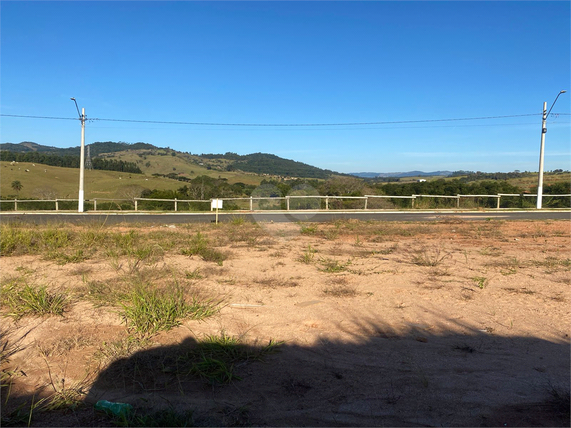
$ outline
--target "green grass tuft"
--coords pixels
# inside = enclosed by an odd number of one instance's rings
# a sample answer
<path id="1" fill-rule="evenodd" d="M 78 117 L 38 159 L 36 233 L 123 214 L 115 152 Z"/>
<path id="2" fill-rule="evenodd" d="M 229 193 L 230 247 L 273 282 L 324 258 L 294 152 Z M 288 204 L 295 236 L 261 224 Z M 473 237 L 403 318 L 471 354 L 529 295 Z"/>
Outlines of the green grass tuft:
<path id="1" fill-rule="evenodd" d="M 3 285 L 1 289 L 1 296 L 0 300 L 1 306 L 8 309 L 6 315 L 17 319 L 28 316 L 62 315 L 67 305 L 67 298 L 63 294 L 48 292 L 45 286 L 33 286 L 26 284 L 22 285 L 16 281 L 11 283 Z"/>
<path id="2" fill-rule="evenodd" d="M 211 316 L 219 311 L 218 305 L 211 301 L 201 301 L 194 296 L 189 304 L 185 298 L 182 288 L 178 286 L 171 286 L 164 289 L 158 289 L 146 284 L 138 284 L 126 297 L 127 302 L 122 304 L 123 309 L 122 314 L 128 326 L 145 335 L 169 330 L 179 325 L 181 320 L 186 318 L 201 319 Z"/>

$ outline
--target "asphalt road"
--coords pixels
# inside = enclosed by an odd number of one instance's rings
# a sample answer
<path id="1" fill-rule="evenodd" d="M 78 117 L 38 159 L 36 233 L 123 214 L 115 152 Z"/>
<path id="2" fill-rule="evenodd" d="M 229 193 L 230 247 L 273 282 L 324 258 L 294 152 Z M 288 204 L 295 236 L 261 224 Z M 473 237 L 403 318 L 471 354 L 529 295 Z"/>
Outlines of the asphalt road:
<path id="1" fill-rule="evenodd" d="M 219 221 L 224 223 L 237 217 L 241 217 L 250 222 L 323 222 L 333 221 L 339 219 L 350 219 L 384 221 L 436 221 L 446 219 L 459 219 L 471 221 L 494 219 L 503 220 L 571 220 L 571 210 L 513 211 L 477 211 L 383 211 L 375 212 L 371 211 L 299 212 L 243 212 L 219 213 Z M 0 222 L 23 222 L 35 224 L 58 223 L 72 222 L 77 224 L 88 223 L 107 224 L 111 225 L 125 223 L 173 224 L 202 222 L 206 223 L 215 222 L 216 214 L 211 212 L 203 213 L 127 213 L 115 212 L 103 213 L 99 212 L 77 213 L 40 213 L 34 212 L 24 213 L 0 212 Z"/>

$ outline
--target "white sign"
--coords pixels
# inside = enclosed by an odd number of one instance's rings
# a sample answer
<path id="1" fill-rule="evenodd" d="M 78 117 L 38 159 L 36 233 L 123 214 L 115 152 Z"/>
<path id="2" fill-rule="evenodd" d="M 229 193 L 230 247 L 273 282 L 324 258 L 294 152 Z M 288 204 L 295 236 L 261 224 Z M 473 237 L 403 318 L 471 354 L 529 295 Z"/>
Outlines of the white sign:
<path id="1" fill-rule="evenodd" d="M 221 199 L 213 199 L 211 202 L 211 209 L 222 209 L 223 207 L 223 200 Z"/>

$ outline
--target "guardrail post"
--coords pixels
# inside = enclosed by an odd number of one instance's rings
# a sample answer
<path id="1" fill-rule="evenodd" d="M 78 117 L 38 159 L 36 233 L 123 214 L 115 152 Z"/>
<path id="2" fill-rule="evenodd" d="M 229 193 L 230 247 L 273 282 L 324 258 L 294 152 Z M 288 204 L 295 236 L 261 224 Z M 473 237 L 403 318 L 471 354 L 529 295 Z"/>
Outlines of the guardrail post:
<path id="1" fill-rule="evenodd" d="M 177 198 L 175 198 L 174 201 L 174 210 L 176 213 L 178 206 Z"/>
<path id="2" fill-rule="evenodd" d="M 55 210 L 58 211 L 59 211 L 59 204 L 58 199 L 55 199 Z"/>
<path id="3" fill-rule="evenodd" d="M 329 210 L 329 196 L 326 196 L 325 203 L 326 210 Z"/>
<path id="4" fill-rule="evenodd" d="M 18 210 L 17 205 L 17 199 L 14 200 L 15 206 L 14 210 L 17 211 Z"/>
<path id="5" fill-rule="evenodd" d="M 250 196 L 249 207 L 250 207 L 250 211 L 253 211 L 253 198 L 254 197 Z"/>
<path id="6" fill-rule="evenodd" d="M 412 196 L 411 199 L 411 208 L 414 208 L 414 204 L 415 200 L 416 197 L 414 195 L 410 195 Z"/>
<path id="7" fill-rule="evenodd" d="M 136 212 L 138 209 L 138 200 L 136 199 L 134 199 L 134 206 Z"/>
<path id="8" fill-rule="evenodd" d="M 500 201 L 501 197 L 499 194 L 497 197 L 497 204 L 496 208 L 499 209 L 500 207 Z"/>
<path id="9" fill-rule="evenodd" d="M 95 198 L 93 199 L 94 205 L 94 210 L 96 213 L 97 209 L 97 199 Z"/>
<path id="10" fill-rule="evenodd" d="M 286 210 L 288 210 L 289 212 L 290 208 L 290 197 L 288 196 L 286 196 Z"/>
<path id="11" fill-rule="evenodd" d="M 368 202 L 368 198 L 369 197 L 365 196 L 365 204 L 364 209 L 367 210 Z"/>

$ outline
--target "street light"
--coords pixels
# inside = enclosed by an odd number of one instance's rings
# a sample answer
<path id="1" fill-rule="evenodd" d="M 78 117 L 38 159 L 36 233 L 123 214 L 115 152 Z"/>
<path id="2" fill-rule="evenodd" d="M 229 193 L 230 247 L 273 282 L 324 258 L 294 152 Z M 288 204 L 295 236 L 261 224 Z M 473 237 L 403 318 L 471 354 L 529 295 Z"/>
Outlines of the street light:
<path id="1" fill-rule="evenodd" d="M 539 167 L 539 174 L 537 194 L 537 209 L 541 209 L 542 207 L 543 181 L 544 155 L 545 135 L 547 131 L 546 125 L 546 121 L 557 100 L 561 94 L 566 92 L 566 90 L 561 90 L 555 99 L 551 107 L 547 113 L 547 102 L 544 102 L 543 107 L 542 131 L 541 136 L 540 154 Z"/>
<path id="2" fill-rule="evenodd" d="M 81 135 L 80 158 L 80 170 L 78 206 L 78 212 L 84 212 L 84 179 L 85 141 L 85 125 L 86 117 L 84 108 L 83 107 L 80 114 L 76 99 L 73 97 L 69 98 L 74 101 L 81 123 Z"/>

